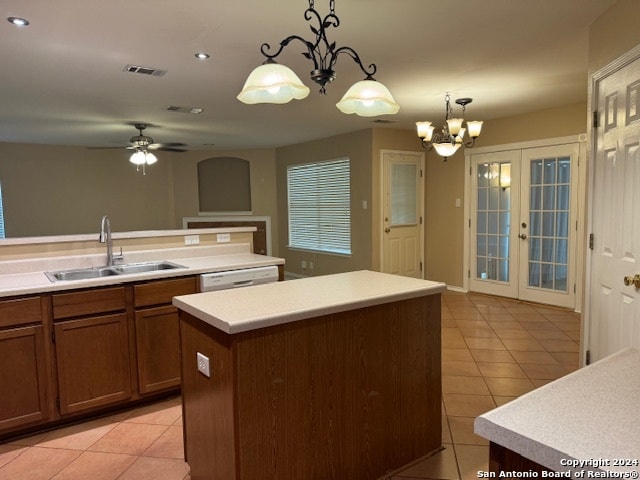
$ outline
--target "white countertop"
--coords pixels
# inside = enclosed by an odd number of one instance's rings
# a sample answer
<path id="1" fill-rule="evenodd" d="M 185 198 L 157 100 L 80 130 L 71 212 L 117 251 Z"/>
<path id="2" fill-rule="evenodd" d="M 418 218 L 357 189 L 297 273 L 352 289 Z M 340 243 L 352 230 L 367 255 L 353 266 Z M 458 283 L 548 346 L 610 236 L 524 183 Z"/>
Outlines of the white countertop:
<path id="1" fill-rule="evenodd" d="M 93 279 L 51 282 L 45 274 L 45 271 L 87 267 L 86 261 L 103 261 L 105 255 L 76 256 L 65 259 L 58 258 L 47 260 L 40 259 L 32 262 L 32 266 L 24 267 L 28 261 L 3 262 L 0 277 L 0 297 L 31 294 L 128 283 L 137 281 L 166 278 L 263 266 L 284 264 L 284 259 L 251 253 L 244 250 L 244 245 L 236 244 L 235 245 L 182 249 L 153 250 L 126 255 L 126 263 L 153 261 L 170 261 L 186 268 L 105 277 Z"/>
<path id="2" fill-rule="evenodd" d="M 493 442 L 509 449 L 554 471 L 571 472 L 592 471 L 631 472 L 630 478 L 636 478 L 640 468 L 637 464 L 629 466 L 612 465 L 615 459 L 628 459 L 634 462 L 640 462 L 640 352 L 636 349 L 626 349 L 550 383 L 500 407 L 478 417 L 475 421 L 475 432 Z M 573 460 L 592 461 L 585 465 L 578 465 L 572 468 L 561 464 L 561 460 Z M 597 465 L 599 459 L 610 461 L 609 465 Z"/>
<path id="3" fill-rule="evenodd" d="M 228 334 L 233 334 L 296 321 L 317 316 L 444 292 L 446 286 L 442 283 L 363 270 L 359 271 L 299 279 L 235 289 L 210 292 L 174 297 L 173 304 L 180 309 Z"/>

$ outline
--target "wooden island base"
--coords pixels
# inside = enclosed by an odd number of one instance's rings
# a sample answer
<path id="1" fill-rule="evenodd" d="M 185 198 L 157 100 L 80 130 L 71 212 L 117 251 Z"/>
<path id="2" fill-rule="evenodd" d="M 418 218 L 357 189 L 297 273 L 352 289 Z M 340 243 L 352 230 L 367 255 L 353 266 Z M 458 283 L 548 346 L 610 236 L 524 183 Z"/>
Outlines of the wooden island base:
<path id="1" fill-rule="evenodd" d="M 227 334 L 184 311 L 180 312 L 185 453 L 194 480 L 374 480 L 441 447 L 441 388 L 440 297 L 438 293 L 425 296 L 367 307 L 234 334 Z M 210 378 L 198 372 L 196 356 L 198 352 L 210 359 Z"/>

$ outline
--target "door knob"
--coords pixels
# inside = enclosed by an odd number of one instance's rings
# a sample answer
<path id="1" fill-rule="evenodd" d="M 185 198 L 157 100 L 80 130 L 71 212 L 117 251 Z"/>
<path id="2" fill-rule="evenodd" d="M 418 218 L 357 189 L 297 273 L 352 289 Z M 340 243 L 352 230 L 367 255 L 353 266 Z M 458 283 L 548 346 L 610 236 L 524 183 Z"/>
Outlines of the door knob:
<path id="1" fill-rule="evenodd" d="M 633 277 L 629 276 L 624 277 L 624 283 L 627 287 L 628 286 L 634 285 L 636 289 L 640 289 L 640 274 L 635 274 Z"/>
<path id="2" fill-rule="evenodd" d="M 519 238 L 524 240 L 525 239 L 527 238 L 527 235 L 523 233 L 519 235 Z"/>
<path id="3" fill-rule="evenodd" d="M 390 228 L 385 228 L 385 233 L 389 233 L 391 230 Z"/>

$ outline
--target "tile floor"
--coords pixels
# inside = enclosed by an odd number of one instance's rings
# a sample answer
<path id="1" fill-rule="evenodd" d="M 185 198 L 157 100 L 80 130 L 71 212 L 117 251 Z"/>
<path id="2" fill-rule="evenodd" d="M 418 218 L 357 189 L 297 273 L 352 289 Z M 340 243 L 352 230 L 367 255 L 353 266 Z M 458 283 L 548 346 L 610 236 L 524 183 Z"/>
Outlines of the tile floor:
<path id="1" fill-rule="evenodd" d="M 474 417 L 578 368 L 580 321 L 578 314 L 559 309 L 482 295 L 453 293 L 443 295 L 442 310 L 443 438 L 444 450 L 391 476 L 391 480 L 469 480 L 477 478 L 476 471 L 488 469 L 488 442 L 472 433 Z M 23 480 L 189 480 L 188 467 L 183 460 L 180 398 L 176 397 L 154 404 L 115 414 L 111 416 L 0 444 L 0 479 Z"/>

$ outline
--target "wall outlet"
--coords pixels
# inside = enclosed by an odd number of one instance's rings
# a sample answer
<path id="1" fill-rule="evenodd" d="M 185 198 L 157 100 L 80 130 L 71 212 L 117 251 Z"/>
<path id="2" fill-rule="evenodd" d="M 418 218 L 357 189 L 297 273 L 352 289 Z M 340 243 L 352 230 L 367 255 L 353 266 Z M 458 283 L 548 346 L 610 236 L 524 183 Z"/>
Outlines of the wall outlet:
<path id="1" fill-rule="evenodd" d="M 231 238 L 230 234 L 228 233 L 218 233 L 216 237 L 218 243 L 225 243 L 230 242 Z"/>
<path id="2" fill-rule="evenodd" d="M 200 241 L 199 235 L 187 235 L 184 237 L 185 243 L 185 245 L 197 245 L 201 242 Z"/>
<path id="3" fill-rule="evenodd" d="M 209 358 L 199 352 L 197 352 L 197 368 L 199 372 L 200 372 L 207 377 L 211 377 L 210 370 L 210 365 Z"/>
<path id="4" fill-rule="evenodd" d="M 307 267 L 307 262 L 304 260 L 302 260 L 301 263 L 301 267 L 304 271 Z"/>

